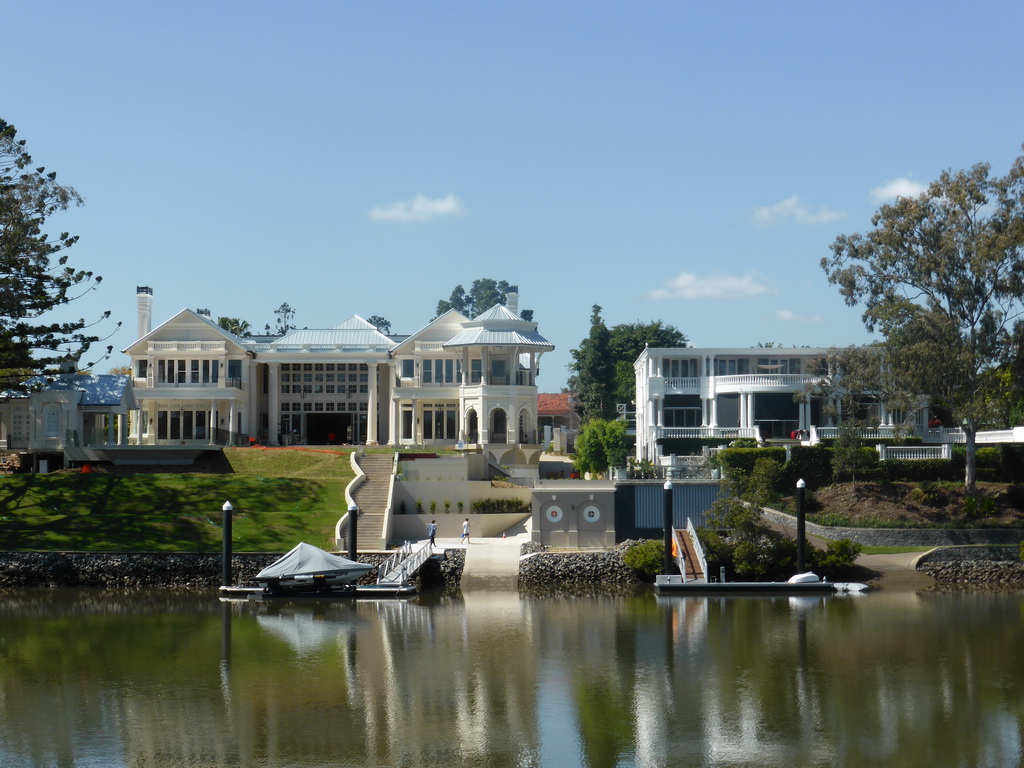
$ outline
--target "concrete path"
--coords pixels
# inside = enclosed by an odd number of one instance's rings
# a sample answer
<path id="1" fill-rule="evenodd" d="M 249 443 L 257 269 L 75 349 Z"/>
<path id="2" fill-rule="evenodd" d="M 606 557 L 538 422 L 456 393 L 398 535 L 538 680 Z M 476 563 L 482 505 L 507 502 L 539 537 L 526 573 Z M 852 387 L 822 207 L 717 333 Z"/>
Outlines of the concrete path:
<path id="1" fill-rule="evenodd" d="M 524 526 L 508 531 L 505 538 L 476 538 L 471 535 L 469 545 L 456 538 L 436 538 L 436 550 L 465 549 L 465 562 L 460 585 L 462 592 L 478 590 L 501 591 L 517 591 L 521 545 L 531 538 L 530 533 Z"/>

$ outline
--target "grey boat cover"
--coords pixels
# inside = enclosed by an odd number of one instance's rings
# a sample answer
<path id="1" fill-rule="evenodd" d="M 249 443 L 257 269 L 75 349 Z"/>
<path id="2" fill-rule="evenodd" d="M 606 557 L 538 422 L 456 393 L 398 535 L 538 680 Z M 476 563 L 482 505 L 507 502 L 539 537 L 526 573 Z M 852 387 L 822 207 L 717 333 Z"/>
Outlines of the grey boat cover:
<path id="1" fill-rule="evenodd" d="M 301 575 L 310 575 L 346 571 L 353 569 L 368 571 L 372 567 L 340 556 L 331 554 L 315 546 L 300 542 L 289 552 L 257 574 L 256 579 L 270 579 Z"/>

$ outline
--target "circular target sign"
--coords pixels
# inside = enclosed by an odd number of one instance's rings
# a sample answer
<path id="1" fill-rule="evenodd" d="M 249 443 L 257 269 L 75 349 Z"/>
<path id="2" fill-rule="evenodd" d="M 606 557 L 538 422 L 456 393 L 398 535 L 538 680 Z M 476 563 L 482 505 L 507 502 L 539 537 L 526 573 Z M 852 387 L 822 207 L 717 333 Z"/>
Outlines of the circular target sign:
<path id="1" fill-rule="evenodd" d="M 599 521 L 601 514 L 600 508 L 595 505 L 588 505 L 583 510 L 582 515 L 584 520 L 588 523 L 595 523 Z"/>
<path id="2" fill-rule="evenodd" d="M 549 522 L 556 523 L 560 522 L 563 517 L 563 512 L 561 508 L 557 506 L 550 506 L 546 513 L 546 517 Z"/>

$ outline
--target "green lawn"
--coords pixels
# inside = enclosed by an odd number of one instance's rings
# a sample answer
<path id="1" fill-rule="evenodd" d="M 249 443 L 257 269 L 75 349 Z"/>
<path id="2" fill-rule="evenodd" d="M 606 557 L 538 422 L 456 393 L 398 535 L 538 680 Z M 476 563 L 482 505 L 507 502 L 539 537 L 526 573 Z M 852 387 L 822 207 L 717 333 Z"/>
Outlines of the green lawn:
<path id="1" fill-rule="evenodd" d="M 922 552 L 926 552 L 936 548 L 935 547 L 921 546 L 870 546 L 866 545 L 862 547 L 861 553 L 870 555 L 873 554 L 896 554 Z"/>
<path id="2" fill-rule="evenodd" d="M 233 537 L 235 551 L 286 551 L 300 541 L 331 548 L 335 523 L 345 511 L 344 489 L 353 478 L 349 453 L 244 448 L 225 449 L 223 458 L 206 473 L 56 473 L 45 475 L 17 475 L 0 478 L 0 550 L 150 551 L 218 551 L 221 546 L 221 507 L 226 500 L 234 506 Z"/>

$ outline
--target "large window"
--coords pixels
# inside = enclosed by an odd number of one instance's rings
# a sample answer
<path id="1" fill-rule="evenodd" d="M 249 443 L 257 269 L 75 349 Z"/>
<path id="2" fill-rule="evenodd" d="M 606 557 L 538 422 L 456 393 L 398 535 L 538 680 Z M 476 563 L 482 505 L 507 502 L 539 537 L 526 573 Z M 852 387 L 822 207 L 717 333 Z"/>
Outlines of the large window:
<path id="1" fill-rule="evenodd" d="M 699 377 L 699 360 L 694 358 L 690 359 L 675 359 L 665 360 L 663 364 L 663 376 L 669 378 L 678 378 Z"/>
<path id="2" fill-rule="evenodd" d="M 456 361 L 451 359 L 425 359 L 422 363 L 422 384 L 450 384 L 457 383 L 460 371 Z M 359 381 L 367 381 L 366 375 L 362 374 Z"/>
<path id="3" fill-rule="evenodd" d="M 727 359 L 715 359 L 714 363 L 715 375 L 721 376 L 728 375 L 744 375 L 750 373 L 750 361 L 746 358 L 731 358 Z"/>
<path id="4" fill-rule="evenodd" d="M 665 427 L 700 427 L 702 422 L 701 408 L 672 408 L 666 407 L 663 416 Z"/>
<path id="5" fill-rule="evenodd" d="M 799 358 L 757 358 L 757 373 L 799 374 L 801 366 Z"/>

